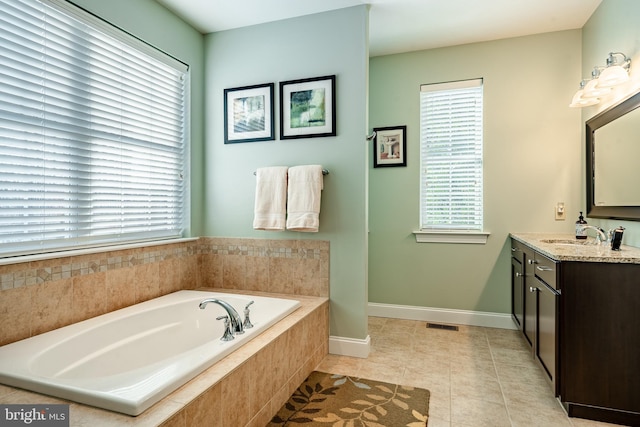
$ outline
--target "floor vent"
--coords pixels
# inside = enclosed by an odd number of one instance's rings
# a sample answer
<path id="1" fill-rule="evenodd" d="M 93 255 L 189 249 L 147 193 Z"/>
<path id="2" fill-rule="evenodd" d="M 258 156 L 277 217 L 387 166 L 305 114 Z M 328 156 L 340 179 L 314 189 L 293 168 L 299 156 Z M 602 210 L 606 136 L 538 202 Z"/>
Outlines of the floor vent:
<path id="1" fill-rule="evenodd" d="M 449 325 L 433 323 L 427 323 L 426 327 L 428 328 L 437 329 L 447 330 L 454 331 L 458 331 L 458 326 L 453 325 Z"/>

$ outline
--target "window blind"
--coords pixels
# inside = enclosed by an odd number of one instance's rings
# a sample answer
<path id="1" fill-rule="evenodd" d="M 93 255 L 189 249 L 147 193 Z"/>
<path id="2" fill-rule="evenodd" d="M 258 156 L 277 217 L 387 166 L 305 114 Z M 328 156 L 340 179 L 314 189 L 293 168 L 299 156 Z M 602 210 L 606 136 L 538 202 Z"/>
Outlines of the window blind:
<path id="1" fill-rule="evenodd" d="M 483 223 L 483 172 L 482 168 L 483 132 L 482 118 L 483 110 L 482 79 L 427 85 L 422 85 L 420 94 L 421 144 L 421 230 L 460 231 L 482 231 Z"/>
<path id="2" fill-rule="evenodd" d="M 161 53 L 150 54 L 139 48 L 141 41 L 122 33 L 118 38 L 110 34 L 118 31 L 97 18 L 64 2 L 28 0 L 0 0 L 0 206 L 0 257 L 47 252 L 82 247 L 181 237 L 187 227 L 186 202 L 188 195 L 185 165 L 187 156 L 186 113 L 188 78 L 187 67 L 171 58 L 159 60 Z"/>

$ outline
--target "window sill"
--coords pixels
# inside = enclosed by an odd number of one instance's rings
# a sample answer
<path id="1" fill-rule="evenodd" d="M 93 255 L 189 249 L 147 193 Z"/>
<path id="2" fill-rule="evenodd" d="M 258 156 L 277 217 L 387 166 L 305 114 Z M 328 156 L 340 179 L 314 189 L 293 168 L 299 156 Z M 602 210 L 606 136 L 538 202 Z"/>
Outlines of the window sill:
<path id="1" fill-rule="evenodd" d="M 420 230 L 416 231 L 413 231 L 417 243 L 444 243 L 467 244 L 485 244 L 490 234 L 489 232 L 463 231 L 429 231 Z"/>
<path id="2" fill-rule="evenodd" d="M 110 245 L 106 245 L 77 249 L 61 250 L 37 254 L 21 255 L 10 257 L 0 258 L 0 266 L 4 265 L 35 261 L 47 260 L 59 258 L 84 255 L 114 251 L 132 249 L 144 247 L 155 246 L 170 244 L 180 243 L 198 240 L 198 237 L 186 237 L 179 238 L 156 240 L 151 240 L 133 243 L 126 243 Z"/>

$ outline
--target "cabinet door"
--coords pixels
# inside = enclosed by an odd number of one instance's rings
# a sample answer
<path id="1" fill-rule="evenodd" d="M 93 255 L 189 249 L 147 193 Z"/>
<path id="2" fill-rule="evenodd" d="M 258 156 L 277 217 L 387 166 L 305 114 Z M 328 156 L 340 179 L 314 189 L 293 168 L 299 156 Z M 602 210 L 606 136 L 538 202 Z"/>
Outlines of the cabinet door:
<path id="1" fill-rule="evenodd" d="M 522 331 L 524 319 L 524 298 L 523 292 L 524 286 L 523 267 L 520 261 L 515 258 L 512 258 L 512 316 L 519 329 Z"/>
<path id="2" fill-rule="evenodd" d="M 556 373 L 556 345 L 557 331 L 556 327 L 557 299 L 557 293 L 543 282 L 536 278 L 536 282 L 538 305 L 537 339 L 535 349 L 536 357 L 543 366 L 554 385 L 554 391 L 557 396 Z"/>

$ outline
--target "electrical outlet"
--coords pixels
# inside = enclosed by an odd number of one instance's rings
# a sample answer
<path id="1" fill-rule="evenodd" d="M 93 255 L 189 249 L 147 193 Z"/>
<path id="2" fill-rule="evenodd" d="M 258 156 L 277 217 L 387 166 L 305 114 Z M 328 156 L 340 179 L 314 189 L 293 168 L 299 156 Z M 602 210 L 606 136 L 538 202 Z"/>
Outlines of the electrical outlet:
<path id="1" fill-rule="evenodd" d="M 565 220 L 565 207 L 564 202 L 558 202 L 555 208 L 555 220 Z"/>

